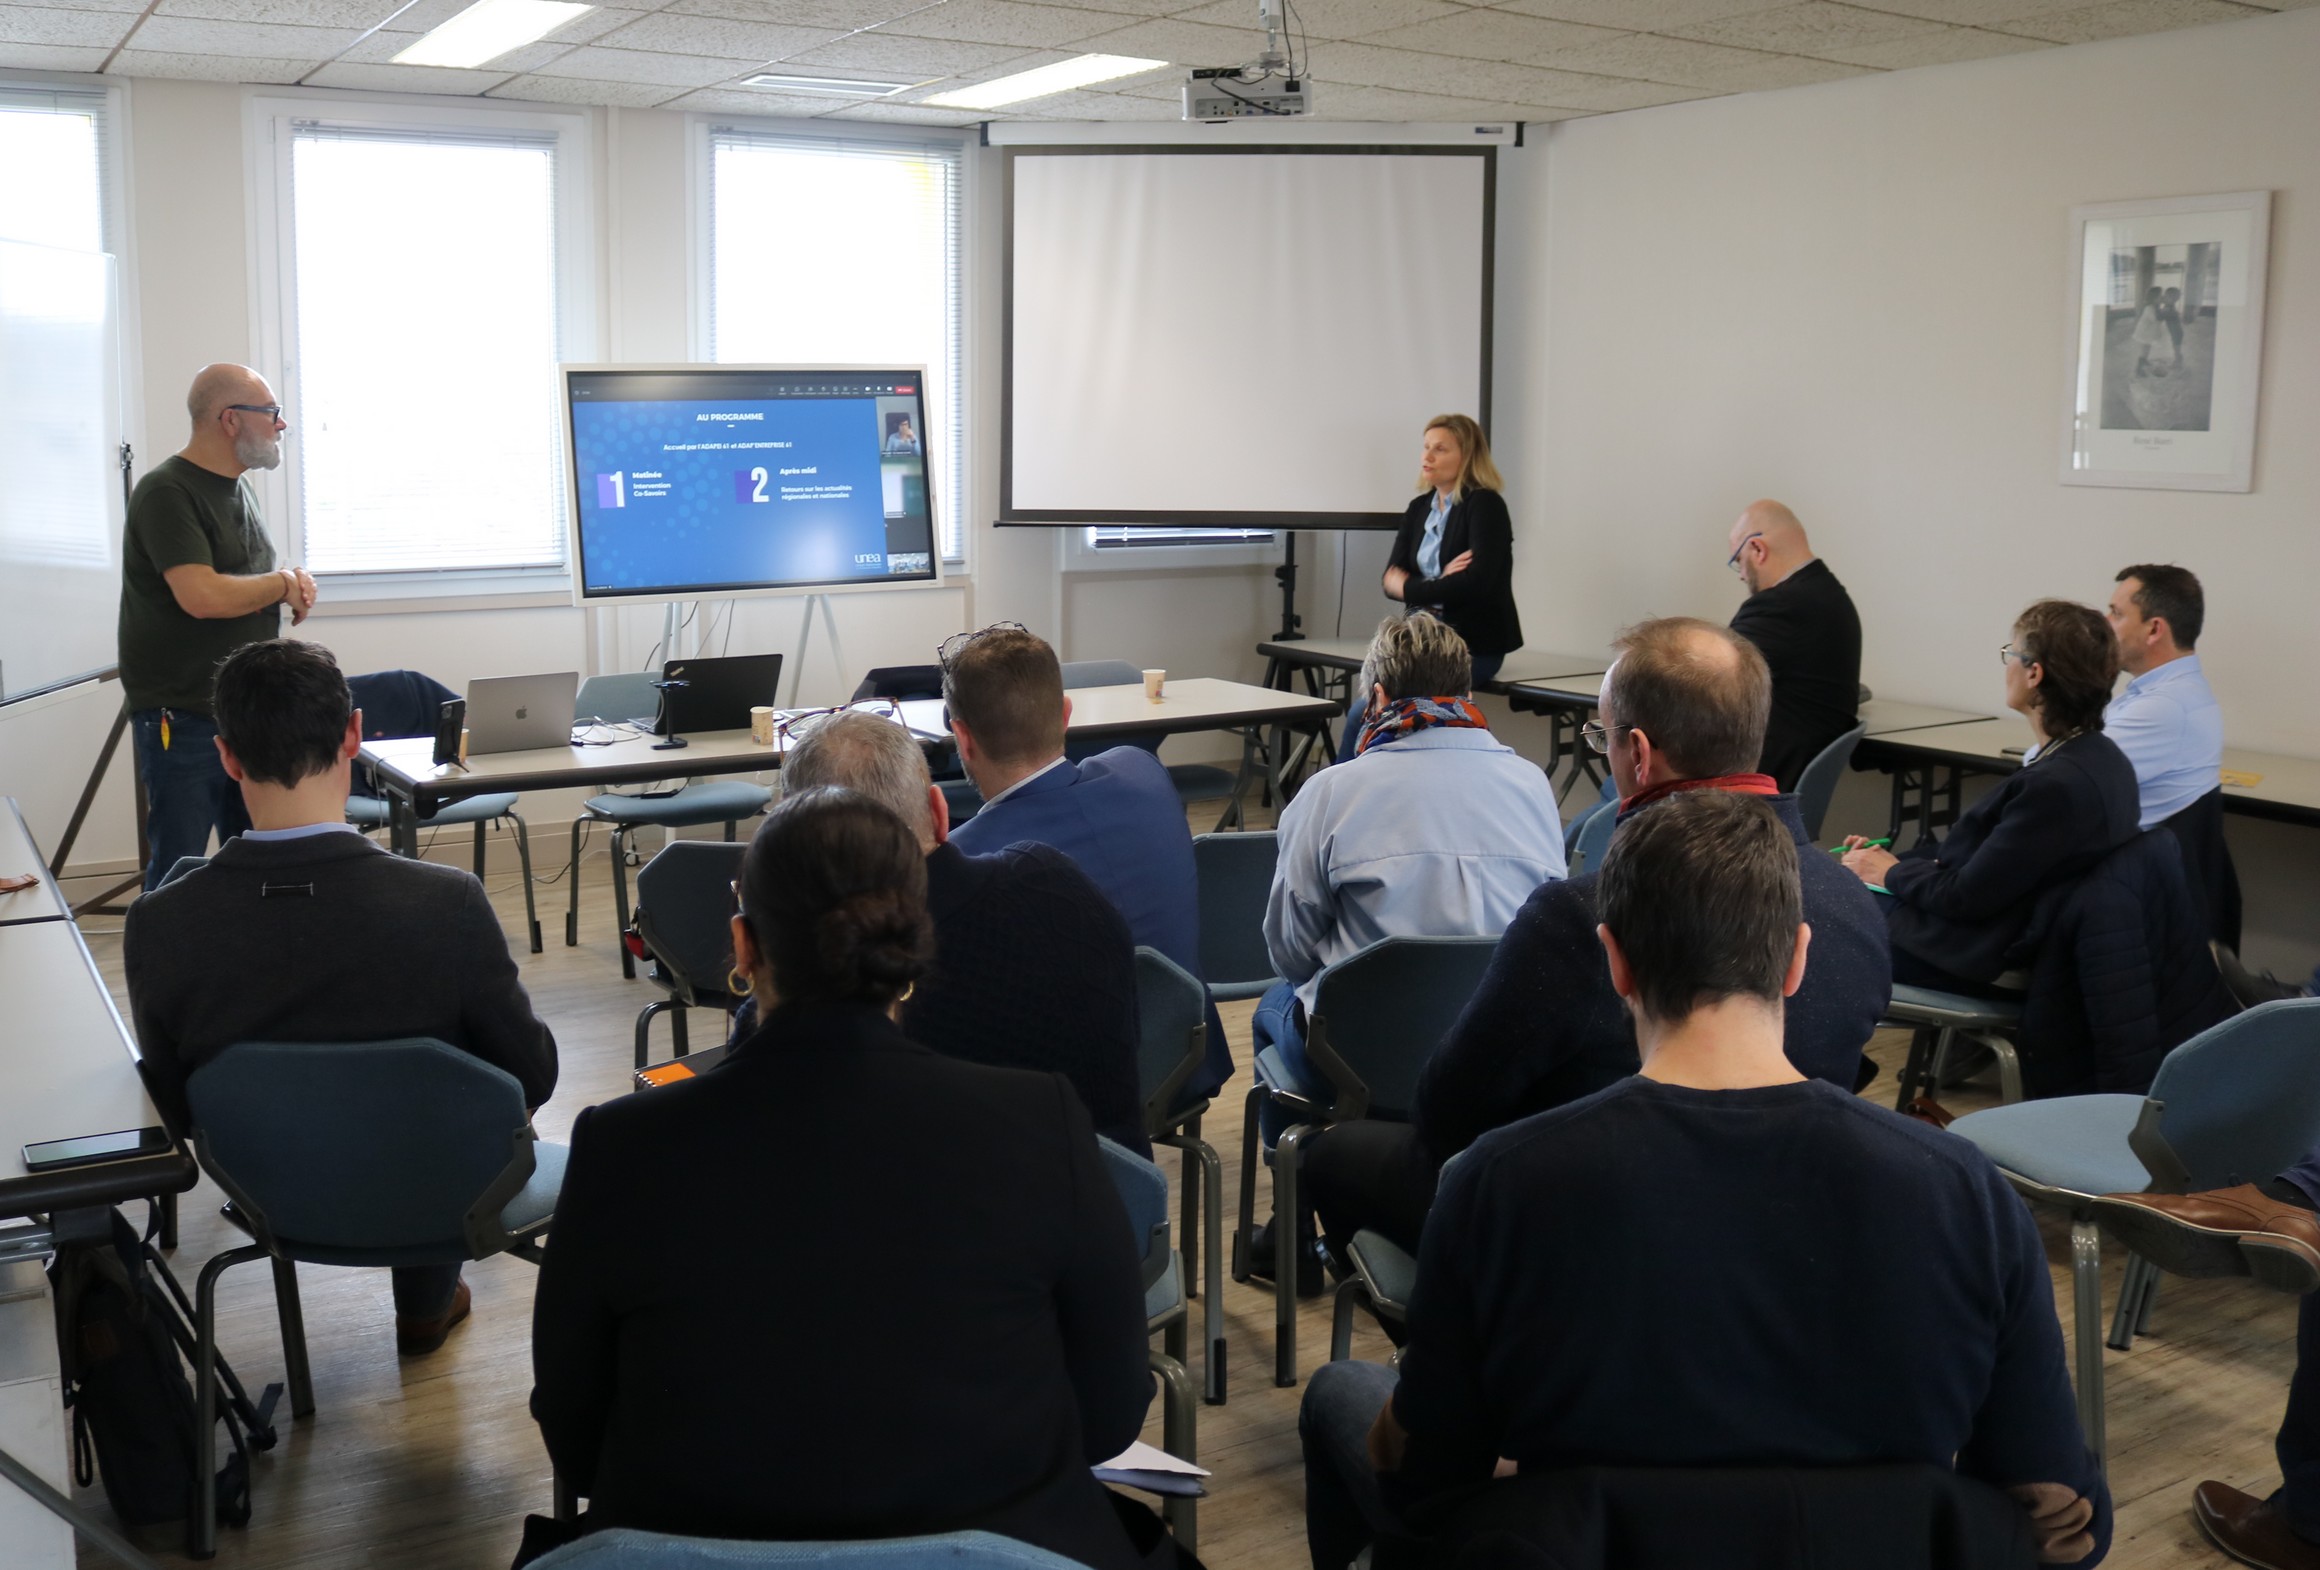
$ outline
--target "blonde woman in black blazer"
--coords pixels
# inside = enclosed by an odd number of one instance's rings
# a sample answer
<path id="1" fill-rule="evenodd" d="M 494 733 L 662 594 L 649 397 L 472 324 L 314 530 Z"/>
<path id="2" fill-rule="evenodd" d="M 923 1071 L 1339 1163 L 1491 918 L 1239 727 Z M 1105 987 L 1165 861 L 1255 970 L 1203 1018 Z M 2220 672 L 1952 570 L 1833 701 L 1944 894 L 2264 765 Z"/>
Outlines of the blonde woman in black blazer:
<path id="1" fill-rule="evenodd" d="M 1383 577 L 1385 595 L 1412 608 L 1432 610 L 1460 633 L 1473 657 L 1477 685 L 1494 678 L 1505 656 L 1524 641 L 1511 586 L 1512 523 L 1501 493 L 1504 484 L 1491 458 L 1487 437 L 1472 418 L 1457 413 L 1436 416 L 1425 428 L 1420 477 L 1427 489 L 1408 505 Z M 1428 550 L 1430 525 L 1441 516 L 1438 547 Z"/>

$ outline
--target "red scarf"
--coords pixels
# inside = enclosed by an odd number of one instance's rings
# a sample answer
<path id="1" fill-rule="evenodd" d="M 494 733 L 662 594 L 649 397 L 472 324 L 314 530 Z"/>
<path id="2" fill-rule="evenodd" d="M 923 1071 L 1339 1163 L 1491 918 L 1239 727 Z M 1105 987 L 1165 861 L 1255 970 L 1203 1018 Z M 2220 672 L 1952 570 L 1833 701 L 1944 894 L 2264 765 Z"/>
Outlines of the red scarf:
<path id="1" fill-rule="evenodd" d="M 1706 789 L 1761 796 L 1776 796 L 1780 793 L 1777 783 L 1772 777 L 1759 773 L 1741 773 L 1729 775 L 1673 781 L 1651 787 L 1621 801 L 1618 810 L 1624 814 L 1679 792 Z"/>

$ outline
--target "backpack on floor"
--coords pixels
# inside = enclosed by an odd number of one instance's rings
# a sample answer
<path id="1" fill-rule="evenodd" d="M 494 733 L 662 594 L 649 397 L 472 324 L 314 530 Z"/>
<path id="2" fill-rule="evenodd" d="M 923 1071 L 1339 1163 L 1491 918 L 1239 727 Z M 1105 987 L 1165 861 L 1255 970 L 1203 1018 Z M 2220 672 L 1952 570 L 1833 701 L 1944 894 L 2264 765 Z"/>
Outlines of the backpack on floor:
<path id="1" fill-rule="evenodd" d="M 50 1268 L 57 1299 L 65 1400 L 73 1415 L 74 1478 L 83 1488 L 99 1477 L 115 1516 L 132 1529 L 191 1520 L 196 1500 L 196 1401 L 187 1370 L 194 1347 L 184 1295 L 157 1256 L 118 1211 L 110 1211 L 111 1238 L 63 1244 Z M 280 1387 L 272 1387 L 254 1410 L 221 1363 L 221 1391 L 215 1409 L 227 1425 L 232 1451 L 214 1481 L 219 1523 L 241 1526 L 250 1519 L 249 1442 L 269 1448 L 275 1437 L 267 1418 Z"/>

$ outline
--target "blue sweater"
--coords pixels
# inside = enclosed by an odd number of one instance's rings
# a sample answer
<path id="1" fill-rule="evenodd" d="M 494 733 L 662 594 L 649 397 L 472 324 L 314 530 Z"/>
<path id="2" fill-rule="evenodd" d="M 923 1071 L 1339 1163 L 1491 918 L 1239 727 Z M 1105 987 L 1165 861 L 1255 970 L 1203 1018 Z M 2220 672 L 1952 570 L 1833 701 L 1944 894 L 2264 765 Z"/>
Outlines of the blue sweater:
<path id="1" fill-rule="evenodd" d="M 1715 1093 L 1635 1079 L 1484 1136 L 1447 1174 L 1426 1227 L 1395 1408 L 1410 1443 L 1392 1488 L 1402 1506 L 1487 1477 L 1500 1456 L 1527 1472 L 1573 1466 L 1824 1466 L 1910 1461 L 1948 1467 L 1994 1485 L 2061 1482 L 2094 1502 L 2095 1562 L 2109 1546 L 2111 1501 L 2078 1427 L 2044 1250 L 2026 1207 L 1974 1146 L 1816 1081 Z"/>

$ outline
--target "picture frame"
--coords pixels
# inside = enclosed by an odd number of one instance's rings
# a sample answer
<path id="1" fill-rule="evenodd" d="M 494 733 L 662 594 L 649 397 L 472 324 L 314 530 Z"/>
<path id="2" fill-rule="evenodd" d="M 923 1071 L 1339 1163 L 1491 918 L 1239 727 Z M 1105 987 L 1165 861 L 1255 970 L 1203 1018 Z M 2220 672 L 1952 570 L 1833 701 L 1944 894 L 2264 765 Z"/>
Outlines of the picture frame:
<path id="1" fill-rule="evenodd" d="M 2060 480 L 2067 485 L 2248 492 L 2252 481 L 2268 254 L 2270 191 L 2247 192 L 2081 205 L 2070 209 L 2070 287 Z"/>

